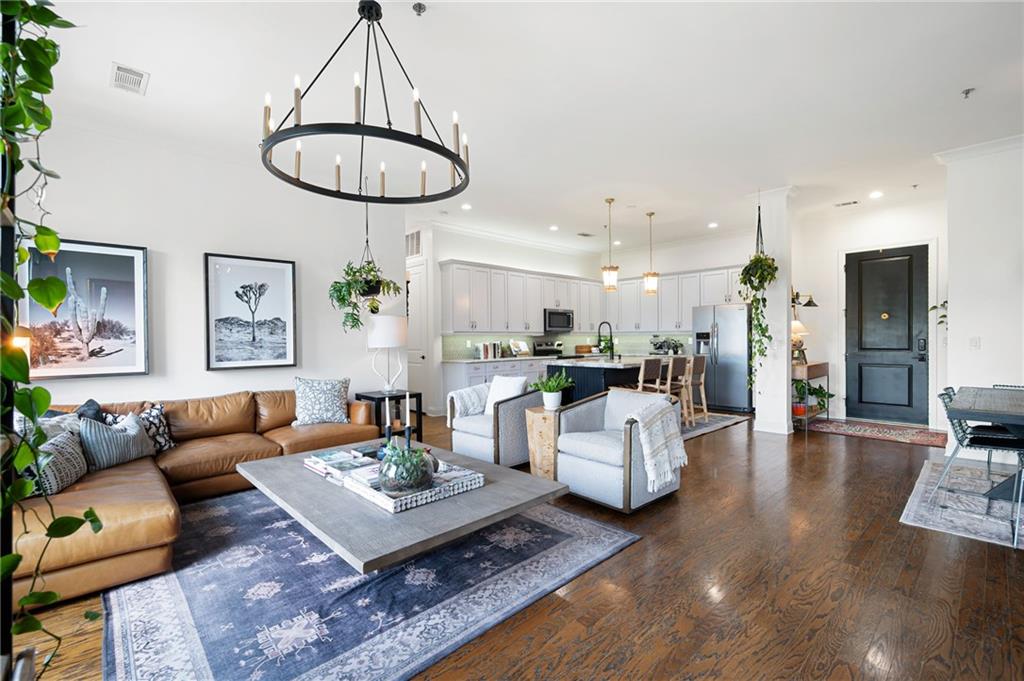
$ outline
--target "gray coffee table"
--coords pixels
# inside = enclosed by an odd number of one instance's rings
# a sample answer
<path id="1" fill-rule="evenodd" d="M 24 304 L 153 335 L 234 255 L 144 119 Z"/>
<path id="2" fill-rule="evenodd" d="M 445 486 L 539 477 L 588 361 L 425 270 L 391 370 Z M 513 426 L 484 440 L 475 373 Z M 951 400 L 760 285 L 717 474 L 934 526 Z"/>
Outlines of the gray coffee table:
<path id="1" fill-rule="evenodd" d="M 303 467 L 303 460 L 310 452 L 237 464 L 237 471 L 348 563 L 363 574 L 398 564 L 536 505 L 547 502 L 568 492 L 566 485 L 436 448 L 430 450 L 441 460 L 481 472 L 485 477 L 485 485 L 480 488 L 393 515 L 344 488 L 321 478 Z M 345 445 L 353 448 L 370 442 Z"/>

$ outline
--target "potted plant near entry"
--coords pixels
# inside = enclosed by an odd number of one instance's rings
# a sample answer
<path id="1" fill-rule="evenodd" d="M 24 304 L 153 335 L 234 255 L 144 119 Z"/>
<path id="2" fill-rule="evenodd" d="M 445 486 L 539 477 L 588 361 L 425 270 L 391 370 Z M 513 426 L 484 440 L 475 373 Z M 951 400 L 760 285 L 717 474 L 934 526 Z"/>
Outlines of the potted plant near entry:
<path id="1" fill-rule="evenodd" d="M 793 386 L 795 398 L 792 405 L 792 410 L 793 416 L 802 417 L 806 415 L 807 411 L 807 400 L 809 389 L 809 385 L 807 381 L 801 380 L 793 380 Z"/>
<path id="2" fill-rule="evenodd" d="M 552 374 L 532 384 L 530 389 L 539 390 L 542 392 L 543 401 L 545 410 L 552 411 L 556 410 L 561 406 L 563 389 L 574 386 L 574 381 L 566 375 L 564 367 L 560 372 Z"/>
<path id="3" fill-rule="evenodd" d="M 402 289 L 399 284 L 384 277 L 380 268 L 373 260 L 367 260 L 358 265 L 350 261 L 346 264 L 340 280 L 332 282 L 329 289 L 329 297 L 335 308 L 343 311 L 342 327 L 345 331 L 359 329 L 364 325 L 360 314 L 364 308 L 372 314 L 378 313 L 381 306 L 381 297 L 399 295 Z"/>
<path id="4" fill-rule="evenodd" d="M 819 411 L 824 411 L 828 408 L 829 400 L 835 396 L 834 394 L 827 391 L 826 388 L 820 385 L 810 386 L 807 390 L 809 396 L 816 399 L 816 405 Z"/>

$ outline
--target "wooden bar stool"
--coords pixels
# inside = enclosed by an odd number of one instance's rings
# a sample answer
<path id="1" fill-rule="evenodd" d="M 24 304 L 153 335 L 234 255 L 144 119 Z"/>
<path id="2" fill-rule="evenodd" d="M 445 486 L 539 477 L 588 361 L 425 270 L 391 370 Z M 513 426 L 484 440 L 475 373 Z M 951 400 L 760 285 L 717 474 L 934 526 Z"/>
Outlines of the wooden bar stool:
<path id="1" fill-rule="evenodd" d="M 695 418 L 693 412 L 692 392 L 689 388 L 692 378 L 693 365 L 692 358 L 684 356 L 674 356 L 670 360 L 664 391 L 669 394 L 678 394 L 681 405 L 681 417 L 684 425 L 695 425 Z"/>
<path id="2" fill-rule="evenodd" d="M 641 363 L 636 390 L 641 391 L 658 392 L 662 392 L 662 364 L 660 359 L 652 358 L 646 358 Z"/>
<path id="3" fill-rule="evenodd" d="M 691 381 L 691 407 L 695 409 L 693 397 L 693 392 L 699 392 L 701 400 L 700 404 L 703 414 L 704 422 L 707 423 L 709 419 L 709 414 L 705 389 L 705 376 L 707 357 L 704 355 L 695 355 L 692 362 L 693 366 Z"/>

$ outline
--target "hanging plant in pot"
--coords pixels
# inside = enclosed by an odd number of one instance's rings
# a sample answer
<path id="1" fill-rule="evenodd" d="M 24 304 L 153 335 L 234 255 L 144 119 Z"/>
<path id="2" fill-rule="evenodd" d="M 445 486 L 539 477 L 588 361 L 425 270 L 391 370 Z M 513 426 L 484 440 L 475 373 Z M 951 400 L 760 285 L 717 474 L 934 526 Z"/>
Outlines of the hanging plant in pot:
<path id="1" fill-rule="evenodd" d="M 764 253 L 760 208 L 758 204 L 756 248 L 755 253 L 741 271 L 740 282 L 743 288 L 742 295 L 751 305 L 750 347 L 751 345 L 750 362 L 751 370 L 747 384 L 752 387 L 762 360 L 767 354 L 767 349 L 773 338 L 765 318 L 766 300 L 765 290 L 777 279 L 778 266 L 774 258 Z"/>
<path id="2" fill-rule="evenodd" d="M 361 314 L 364 308 L 371 314 L 377 314 L 381 307 L 381 297 L 398 296 L 402 290 L 398 283 L 384 277 L 381 269 L 373 259 L 369 244 L 368 207 L 367 213 L 364 250 L 361 262 L 357 265 L 350 260 L 344 268 L 341 279 L 331 283 L 328 294 L 331 301 L 335 308 L 343 311 L 342 327 L 345 332 L 360 329 L 363 325 Z"/>

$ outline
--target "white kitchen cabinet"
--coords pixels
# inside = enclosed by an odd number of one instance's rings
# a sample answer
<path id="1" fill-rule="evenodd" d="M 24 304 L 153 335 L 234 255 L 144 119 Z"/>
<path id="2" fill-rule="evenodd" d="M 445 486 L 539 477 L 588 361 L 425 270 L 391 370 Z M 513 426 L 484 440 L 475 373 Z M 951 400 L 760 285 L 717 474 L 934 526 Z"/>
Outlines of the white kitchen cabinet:
<path id="1" fill-rule="evenodd" d="M 524 273 L 509 271 L 507 275 L 507 310 L 506 315 L 508 323 L 508 331 L 515 333 L 526 333 L 527 316 L 526 297 L 526 277 Z"/>
<path id="2" fill-rule="evenodd" d="M 659 300 L 657 295 L 648 295 L 643 292 L 642 281 L 637 283 L 638 289 L 638 297 L 639 321 L 638 330 L 642 332 L 657 332 L 659 329 Z"/>
<path id="3" fill-rule="evenodd" d="M 556 307 L 556 280 L 552 277 L 541 277 L 542 297 L 542 308 L 547 309 Z"/>
<path id="4" fill-rule="evenodd" d="M 581 287 L 581 296 L 587 297 L 587 302 L 585 306 L 587 310 L 587 317 L 585 321 L 585 326 L 581 330 L 587 332 L 596 332 L 599 323 L 604 319 L 605 315 L 603 292 L 603 288 L 601 284 L 593 282 L 584 282 Z"/>
<path id="5" fill-rule="evenodd" d="M 619 281 L 619 316 L 617 330 L 624 332 L 635 332 L 640 330 L 640 282 L 636 280 Z"/>
<path id="6" fill-rule="evenodd" d="M 491 325 L 490 310 L 490 283 L 491 273 L 490 269 L 457 264 L 444 269 L 442 275 L 443 296 L 450 300 L 450 304 L 444 303 L 442 310 L 442 325 L 446 331 L 454 333 L 465 332 L 488 331 Z"/>
<path id="7" fill-rule="evenodd" d="M 701 305 L 713 305 L 728 303 L 728 293 L 729 286 L 727 270 L 713 270 L 700 273 Z"/>
<path id="8" fill-rule="evenodd" d="M 554 309 L 572 309 L 570 294 L 570 282 L 565 279 L 555 279 L 555 292 Z"/>
<path id="9" fill-rule="evenodd" d="M 668 332 L 674 332 L 680 329 L 680 279 L 678 275 L 660 277 L 658 294 L 659 314 L 659 331 Z"/>
<path id="10" fill-rule="evenodd" d="M 503 332 L 509 330 L 508 280 L 509 273 L 503 270 L 490 270 L 489 330 L 493 332 Z"/>
<path id="11" fill-rule="evenodd" d="M 449 275 L 445 284 L 450 287 L 451 309 L 451 322 L 450 327 L 452 332 L 467 332 L 472 330 L 471 321 L 471 304 L 470 300 L 471 268 L 467 266 L 455 265 L 450 268 Z"/>
<path id="12" fill-rule="evenodd" d="M 527 275 L 525 288 L 526 294 L 525 298 L 526 316 L 526 332 L 532 334 L 544 334 L 543 315 L 543 284 L 542 277 L 534 275 Z"/>
<path id="13" fill-rule="evenodd" d="M 567 309 L 573 311 L 574 319 L 574 331 L 578 332 L 583 330 L 581 325 L 582 323 L 580 316 L 580 309 L 582 305 L 581 298 L 581 283 L 577 280 L 566 280 L 567 294 L 563 309 Z"/>
<path id="14" fill-rule="evenodd" d="M 614 331 L 620 331 L 620 314 L 620 297 L 621 286 L 614 291 L 604 291 L 603 305 L 604 305 L 604 321 L 608 321 Z"/>
<path id="15" fill-rule="evenodd" d="M 470 287 L 469 294 L 471 327 L 473 331 L 485 331 L 490 329 L 490 270 L 482 268 L 470 268 Z"/>
<path id="16" fill-rule="evenodd" d="M 742 286 L 740 282 L 740 275 L 743 268 L 730 268 L 728 271 L 728 290 L 726 294 L 726 301 L 730 303 L 739 303 L 744 302 L 741 294 Z"/>
<path id="17" fill-rule="evenodd" d="M 692 274 L 679 275 L 679 318 L 680 324 L 678 329 L 682 331 L 693 331 L 693 308 L 701 305 L 701 284 L 699 274 Z"/>

